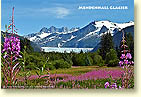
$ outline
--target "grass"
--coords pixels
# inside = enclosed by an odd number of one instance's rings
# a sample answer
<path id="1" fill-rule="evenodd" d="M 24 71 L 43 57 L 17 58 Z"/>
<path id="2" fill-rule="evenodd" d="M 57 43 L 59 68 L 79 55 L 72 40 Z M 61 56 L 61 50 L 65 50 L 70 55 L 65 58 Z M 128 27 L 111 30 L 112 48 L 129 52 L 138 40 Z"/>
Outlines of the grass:
<path id="1" fill-rule="evenodd" d="M 72 68 L 64 69 L 60 69 L 50 70 L 50 74 L 70 74 L 74 76 L 75 76 L 86 73 L 87 72 L 94 70 L 105 69 L 103 68 L 112 69 L 122 69 L 119 67 L 109 67 L 103 66 L 105 67 L 93 66 L 72 66 Z M 32 75 L 36 75 L 36 72 L 40 73 L 39 72 L 39 70 L 30 70 L 31 74 Z M 47 70 L 46 70 L 41 74 L 47 74 Z M 20 75 L 21 75 L 25 72 L 22 71 L 20 71 Z M 26 72 L 28 72 L 27 69 Z"/>
<path id="2" fill-rule="evenodd" d="M 119 67 L 109 67 L 103 66 L 105 67 L 93 66 L 77 66 L 73 67 L 72 65 L 72 68 L 64 69 L 60 69 L 50 70 L 50 74 L 72 74 L 70 75 L 75 76 L 86 73 L 87 72 L 94 70 L 105 69 L 103 68 L 112 69 L 122 69 Z M 29 72 L 30 71 L 30 75 L 37 75 L 36 71 L 37 72 L 39 73 L 39 70 L 26 70 L 25 72 Z M 17 77 L 21 77 L 22 74 L 23 76 L 24 72 L 23 71 L 20 71 L 18 75 L 17 76 Z M 46 70 L 41 74 L 47 74 L 47 70 Z M 2 75 L 3 77 L 3 74 Z"/>
<path id="3" fill-rule="evenodd" d="M 59 74 L 73 74 L 71 75 L 75 76 L 86 73 L 87 72 L 94 70 L 105 69 L 103 68 L 116 69 L 122 69 L 119 67 L 108 67 L 104 66 L 106 67 L 92 66 L 80 66 L 78 67 L 74 67 L 67 69 L 63 69 L 51 70 L 50 73 L 52 74 L 56 74 L 54 73 Z"/>
<path id="4" fill-rule="evenodd" d="M 108 79 L 104 79 L 90 80 L 78 81 L 76 82 L 72 81 L 64 82 L 60 82 L 56 84 L 56 88 L 104 88 L 104 85 L 106 81 L 110 81 L 110 78 L 106 78 Z M 50 70 L 50 74 L 71 74 L 72 76 L 76 76 L 86 73 L 90 71 L 97 70 L 105 69 L 112 70 L 118 70 L 116 69 L 120 70 L 123 68 L 119 67 L 109 67 L 103 66 L 105 67 L 93 66 L 72 66 L 72 68 L 64 69 Z M 39 83 L 38 80 L 32 80 L 28 82 L 29 84 L 29 86 L 36 86 L 45 85 L 44 81 L 42 84 L 42 80 L 39 80 Z M 39 70 L 30 70 L 31 74 L 30 72 L 30 75 L 37 75 L 36 72 L 36 71 L 39 72 Z M 20 71 L 17 77 L 24 77 L 24 74 L 23 76 L 24 72 L 22 71 Z M 132 80 L 130 81 L 133 81 L 130 88 L 133 88 L 134 86 L 134 81 Z M 42 74 L 42 75 L 47 74 L 47 70 L 45 70 Z M 121 82 L 120 80 L 119 80 L 117 80 L 117 84 L 119 84 L 120 86 Z M 25 82 L 21 83 L 21 86 L 25 84 L 23 83 Z M 26 72 L 28 72 L 27 70 Z"/>

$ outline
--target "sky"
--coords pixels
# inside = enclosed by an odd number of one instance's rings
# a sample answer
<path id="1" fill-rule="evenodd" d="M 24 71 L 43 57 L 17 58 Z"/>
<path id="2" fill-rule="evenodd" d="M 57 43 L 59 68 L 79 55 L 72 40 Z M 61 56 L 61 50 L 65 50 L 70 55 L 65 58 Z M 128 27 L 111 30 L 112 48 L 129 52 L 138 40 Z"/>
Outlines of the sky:
<path id="1" fill-rule="evenodd" d="M 1 30 L 4 30 L 5 32 L 5 25 L 9 25 L 9 18 L 12 14 L 12 10 L 13 6 L 15 8 L 14 13 L 14 19 L 16 28 L 18 28 L 18 34 L 21 35 L 25 35 L 37 32 L 39 32 L 41 28 L 45 27 L 48 28 L 51 26 L 54 26 L 58 28 L 65 27 L 71 28 L 74 27 L 83 27 L 93 21 L 104 20 L 109 20 L 113 22 L 117 22 L 121 23 L 125 22 L 134 21 L 134 1 L 132 0 L 128 1 L 130 0 L 1 0 L 1 26 Z M 109 5 L 116 6 L 128 6 L 128 9 L 126 10 L 81 10 L 77 8 L 80 6 L 111 6 Z"/>

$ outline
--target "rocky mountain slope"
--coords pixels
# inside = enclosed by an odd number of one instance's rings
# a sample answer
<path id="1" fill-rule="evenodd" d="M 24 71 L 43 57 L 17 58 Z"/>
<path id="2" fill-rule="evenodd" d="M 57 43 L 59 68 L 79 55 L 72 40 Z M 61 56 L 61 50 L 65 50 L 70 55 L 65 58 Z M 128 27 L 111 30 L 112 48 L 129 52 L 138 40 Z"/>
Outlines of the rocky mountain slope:
<path id="1" fill-rule="evenodd" d="M 114 43 L 115 43 L 115 46 L 118 46 L 121 40 L 121 38 L 122 32 L 119 30 L 123 30 L 126 32 L 131 32 L 133 36 L 134 34 L 134 22 L 132 21 L 124 23 L 116 23 L 109 21 L 94 21 L 81 28 L 77 27 L 78 28 L 74 28 L 68 29 L 67 27 L 57 28 L 53 26 L 52 26 L 49 28 L 43 27 L 39 32 L 30 34 L 25 36 L 23 36 L 27 38 L 31 41 L 37 44 L 41 47 L 63 47 L 80 48 L 95 48 L 95 51 L 98 47 L 99 49 L 99 45 L 101 38 L 101 36 L 105 33 L 109 32 L 112 34 Z"/>

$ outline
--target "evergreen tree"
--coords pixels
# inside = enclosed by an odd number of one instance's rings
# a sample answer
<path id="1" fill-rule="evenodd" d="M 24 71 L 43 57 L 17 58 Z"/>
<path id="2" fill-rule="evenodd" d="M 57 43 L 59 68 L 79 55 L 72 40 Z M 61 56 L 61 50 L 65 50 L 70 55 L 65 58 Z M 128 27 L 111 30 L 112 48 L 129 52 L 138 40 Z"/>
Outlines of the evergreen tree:
<path id="1" fill-rule="evenodd" d="M 117 58 L 117 53 L 114 49 L 110 49 L 110 51 L 106 54 L 105 63 L 109 65 L 107 66 L 117 66 L 119 61 L 118 56 Z"/>
<path id="2" fill-rule="evenodd" d="M 71 56 L 67 53 L 63 53 L 62 56 L 64 60 L 65 61 L 72 65 L 73 64 L 72 61 Z"/>
<path id="3" fill-rule="evenodd" d="M 120 49 L 117 45 L 116 48 L 116 50 L 115 48 L 117 55 L 118 59 L 121 55 Z"/>
<path id="4" fill-rule="evenodd" d="M 100 46 L 101 44 L 100 49 L 100 55 L 101 55 L 104 60 L 107 52 L 108 53 L 110 50 L 111 49 L 113 49 L 114 48 L 113 39 L 111 35 L 111 33 L 105 33 L 107 34 L 103 34 L 102 38 L 101 36 L 101 41 Z"/>
<path id="5" fill-rule="evenodd" d="M 80 53 L 83 53 L 83 50 L 81 49 Z"/>

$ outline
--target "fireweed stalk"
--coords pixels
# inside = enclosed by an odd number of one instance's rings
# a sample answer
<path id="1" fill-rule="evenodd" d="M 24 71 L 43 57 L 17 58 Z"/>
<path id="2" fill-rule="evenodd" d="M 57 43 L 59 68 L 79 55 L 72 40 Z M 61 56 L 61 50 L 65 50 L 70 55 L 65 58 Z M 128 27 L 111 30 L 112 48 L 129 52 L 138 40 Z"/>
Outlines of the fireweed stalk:
<path id="1" fill-rule="evenodd" d="M 4 46 L 3 50 L 2 51 L 2 52 L 4 56 L 2 56 L 3 60 L 2 65 L 3 63 L 2 68 L 2 70 L 4 74 L 4 79 L 6 83 L 5 82 L 6 87 L 8 85 L 12 86 L 10 85 L 15 84 L 16 76 L 16 75 L 18 72 L 20 68 L 19 63 L 17 60 L 18 60 L 18 58 L 22 57 L 20 54 L 20 41 L 18 37 L 15 37 L 11 36 L 9 37 L 5 37 Z"/>
<path id="2" fill-rule="evenodd" d="M 7 36 L 4 37 L 5 40 L 4 41 L 2 52 L 2 70 L 4 77 L 5 88 L 9 88 L 6 86 L 14 86 L 17 79 L 16 80 L 16 76 L 19 71 L 21 67 L 19 61 L 18 63 L 18 59 L 22 57 L 20 54 L 20 40 L 15 33 L 17 33 L 15 29 L 14 31 L 15 24 L 14 26 L 13 12 L 14 14 L 14 9 L 13 7 L 12 18 L 12 23 L 8 26 L 8 30 L 12 30 L 9 32 L 13 32 L 11 33 Z"/>
<path id="3" fill-rule="evenodd" d="M 130 54 L 130 50 L 128 50 L 128 45 L 127 47 L 124 35 L 124 31 L 123 34 L 122 40 L 121 43 L 122 41 L 121 50 L 122 48 L 121 52 L 122 54 L 121 55 L 119 64 L 121 68 L 122 67 L 123 68 L 125 72 L 122 77 L 122 88 L 129 88 L 131 84 L 130 81 L 130 80 L 133 76 L 133 67 L 131 66 L 135 63 L 130 59 L 132 59 L 132 55 Z"/>
<path id="4" fill-rule="evenodd" d="M 126 41 L 124 35 L 124 31 L 123 34 L 121 44 L 122 42 L 122 44 L 120 48 L 121 48 L 121 55 L 119 63 L 120 67 L 124 69 L 124 72 L 121 79 L 122 81 L 122 86 L 119 86 L 119 89 L 124 88 L 129 88 L 131 86 L 131 82 L 130 81 L 133 77 L 134 73 L 133 72 L 133 67 L 131 66 L 135 63 L 132 61 L 132 56 L 130 52 L 130 50 L 128 50 L 128 46 L 126 45 Z M 115 83 L 111 85 L 109 84 L 111 83 L 107 82 L 105 84 L 105 88 L 114 88 L 118 89 L 117 84 Z"/>

